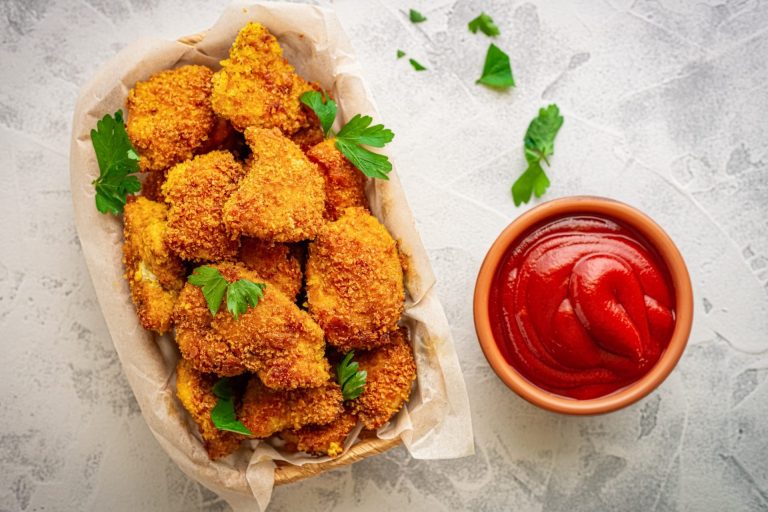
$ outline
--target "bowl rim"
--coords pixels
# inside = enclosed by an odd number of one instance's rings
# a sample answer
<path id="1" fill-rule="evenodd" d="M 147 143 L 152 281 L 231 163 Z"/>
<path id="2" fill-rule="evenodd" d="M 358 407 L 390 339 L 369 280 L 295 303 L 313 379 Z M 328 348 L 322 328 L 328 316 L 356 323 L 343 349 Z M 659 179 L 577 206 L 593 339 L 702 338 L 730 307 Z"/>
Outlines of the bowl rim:
<path id="1" fill-rule="evenodd" d="M 504 383 L 521 397 L 533 404 L 554 412 L 573 415 L 590 415 L 611 412 L 633 404 L 647 395 L 662 383 L 675 367 L 685 349 L 692 326 L 693 314 L 693 301 L 692 288 L 686 264 L 679 250 L 666 232 L 646 214 L 627 204 L 613 199 L 596 196 L 569 196 L 544 202 L 519 216 L 504 229 L 492 244 L 478 272 L 473 299 L 473 308 L 475 329 L 483 352 L 494 372 Z M 608 395 L 596 398 L 583 400 L 566 397 L 552 393 L 536 386 L 506 362 L 493 336 L 490 324 L 488 300 L 492 281 L 499 264 L 510 246 L 530 227 L 543 221 L 568 214 L 596 214 L 614 218 L 637 230 L 656 250 L 668 269 L 675 292 L 676 322 L 668 347 L 651 370 L 635 382 Z"/>

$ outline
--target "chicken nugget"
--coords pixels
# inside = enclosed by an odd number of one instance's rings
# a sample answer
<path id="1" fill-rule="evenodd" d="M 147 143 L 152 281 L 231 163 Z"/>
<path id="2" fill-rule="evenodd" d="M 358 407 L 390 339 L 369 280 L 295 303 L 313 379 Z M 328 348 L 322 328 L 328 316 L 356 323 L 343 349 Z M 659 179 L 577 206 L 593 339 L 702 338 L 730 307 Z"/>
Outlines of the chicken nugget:
<path id="1" fill-rule="evenodd" d="M 245 235 L 276 242 L 297 242 L 314 238 L 323 222 L 324 200 L 323 179 L 316 165 L 309 161 L 299 147 L 275 129 L 248 128 L 245 133 L 246 140 L 253 152 L 246 166 L 248 171 L 224 206 L 224 221 L 233 236 Z"/>
<path id="2" fill-rule="evenodd" d="M 324 355 L 325 345 L 322 331 L 316 323 L 276 286 L 265 280 L 239 263 L 222 263 L 213 265 L 230 284 L 242 278 L 267 285 L 257 306 L 250 308 L 236 320 L 223 303 L 215 316 L 211 316 L 204 296 L 200 288 L 189 283 L 184 286 L 174 309 L 174 322 L 176 330 L 176 339 L 182 354 L 198 370 L 225 376 L 238 375 L 246 370 L 256 373 L 267 387 L 275 389 L 290 389 L 321 386 L 329 377 L 329 365 Z"/>
<path id="3" fill-rule="evenodd" d="M 185 260 L 202 261 L 216 261 L 235 257 L 238 250 L 238 240 L 231 238 L 223 223 L 223 208 L 226 200 L 236 188 L 238 181 L 244 173 L 242 166 L 228 151 L 215 151 L 194 158 L 173 167 L 169 172 L 166 180 L 162 187 L 162 192 L 170 208 L 168 216 L 168 234 L 166 242 L 169 248 Z"/>
<path id="4" fill-rule="evenodd" d="M 207 452 L 210 458 L 214 460 L 227 456 L 238 448 L 241 442 L 245 437 L 236 433 L 217 429 L 211 418 L 211 413 L 218 400 L 213 391 L 213 387 L 217 380 L 216 376 L 199 372 L 186 360 L 180 359 L 177 366 L 176 389 L 177 396 L 184 407 L 198 426 Z"/>
<path id="5" fill-rule="evenodd" d="M 416 377 L 416 367 L 411 348 L 405 329 L 398 330 L 392 343 L 370 351 L 355 353 L 355 359 L 359 365 L 359 370 L 367 372 L 366 384 L 362 393 L 358 398 L 347 402 L 350 409 L 356 414 L 363 423 L 366 429 L 375 430 L 387 423 L 402 407 L 409 398 L 413 382 Z"/>
<path id="6" fill-rule="evenodd" d="M 314 242 L 310 244 L 306 272 L 306 290 L 310 314 L 325 332 L 328 343 L 343 352 L 353 349 L 370 349 L 390 342 L 390 338 L 397 330 L 397 325 L 404 308 L 404 294 L 403 273 L 396 244 L 383 225 L 361 207 L 346 209 L 339 220 L 325 225 Z"/>
<path id="7" fill-rule="evenodd" d="M 327 455 L 334 458 L 342 453 L 345 440 L 355 427 L 357 423 L 357 417 L 346 409 L 335 420 L 325 425 L 308 425 L 297 430 L 285 430 L 280 433 L 280 437 L 286 442 L 286 451 L 300 451 L 315 455 Z"/>
<path id="8" fill-rule="evenodd" d="M 168 209 L 164 204 L 158 203 L 141 196 L 137 196 L 126 204 L 124 210 L 124 231 L 123 260 L 126 271 L 125 275 L 130 287 L 132 300 L 135 305 L 140 322 L 145 329 L 156 331 L 161 334 L 169 330 L 171 323 L 171 316 L 174 304 L 184 283 L 184 270 L 181 260 L 166 248 L 165 241 L 167 230 L 166 220 Z"/>
<path id="9" fill-rule="evenodd" d="M 175 164 L 191 158 L 207 139 L 217 120 L 210 102 L 212 70 L 204 66 L 189 65 L 155 74 L 146 81 L 137 83 L 129 93 L 126 101 L 127 115 L 126 129 L 131 142 L 141 157 L 139 163 L 142 171 L 162 171 Z"/>
<path id="10" fill-rule="evenodd" d="M 290 135 L 290 139 L 301 148 L 305 152 L 312 147 L 320 143 L 326 138 L 319 120 L 313 111 L 305 105 L 302 105 L 306 112 L 309 120 L 309 126 L 301 129 Z"/>
<path id="11" fill-rule="evenodd" d="M 252 238 L 242 238 L 239 255 L 239 259 L 244 265 L 262 278 L 271 282 L 290 298 L 294 299 L 301 289 L 303 276 L 299 260 L 292 254 L 291 247 L 285 244 L 275 243 Z"/>
<path id="12" fill-rule="evenodd" d="M 268 389 L 256 377 L 252 377 L 248 383 L 237 418 L 250 430 L 255 438 L 265 438 L 285 429 L 297 429 L 310 424 L 320 425 L 330 423 L 343 412 L 343 399 L 340 387 L 334 382 L 327 381 L 318 387 L 297 389 L 288 391 L 279 391 Z"/>
<path id="13" fill-rule="evenodd" d="M 317 165 L 323 175 L 326 200 L 325 207 L 325 218 L 332 221 L 337 220 L 346 208 L 358 206 L 368 209 L 368 203 L 365 193 L 365 176 L 347 160 L 345 156 L 335 147 L 335 142 L 332 138 L 314 146 L 307 151 L 307 157 Z"/>
<path id="14" fill-rule="evenodd" d="M 212 105 L 216 113 L 232 122 L 237 130 L 242 131 L 251 126 L 261 128 L 276 128 L 289 135 L 311 125 L 306 112 L 303 108 L 299 98 L 303 93 L 318 88 L 297 75 L 293 67 L 283 57 L 282 51 L 275 37 L 261 24 L 251 22 L 240 31 L 229 53 L 229 58 L 221 62 L 222 69 L 213 75 Z"/>

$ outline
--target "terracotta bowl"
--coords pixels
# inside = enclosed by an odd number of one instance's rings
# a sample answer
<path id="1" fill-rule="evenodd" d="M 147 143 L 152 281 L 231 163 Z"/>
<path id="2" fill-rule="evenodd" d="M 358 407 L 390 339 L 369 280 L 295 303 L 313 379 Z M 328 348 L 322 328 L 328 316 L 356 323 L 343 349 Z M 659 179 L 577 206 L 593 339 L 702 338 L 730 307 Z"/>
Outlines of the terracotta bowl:
<path id="1" fill-rule="evenodd" d="M 686 265 L 678 249 L 662 228 L 647 216 L 636 209 L 620 202 L 600 197 L 574 196 L 543 203 L 522 215 L 505 228 L 490 248 L 480 269 L 475 288 L 474 299 L 474 322 L 479 341 L 486 358 L 497 375 L 505 384 L 523 398 L 535 405 L 554 412 L 577 415 L 601 414 L 621 409 L 641 399 L 660 385 L 674 368 L 685 349 L 692 325 L 693 309 L 692 289 Z M 529 228 L 546 220 L 570 214 L 596 214 L 614 218 L 637 230 L 656 249 L 668 268 L 676 296 L 676 323 L 668 346 L 654 367 L 637 381 L 610 394 L 598 398 L 581 400 L 554 394 L 539 387 L 529 381 L 505 360 L 492 333 L 488 308 L 491 285 L 496 269 L 507 251 Z"/>

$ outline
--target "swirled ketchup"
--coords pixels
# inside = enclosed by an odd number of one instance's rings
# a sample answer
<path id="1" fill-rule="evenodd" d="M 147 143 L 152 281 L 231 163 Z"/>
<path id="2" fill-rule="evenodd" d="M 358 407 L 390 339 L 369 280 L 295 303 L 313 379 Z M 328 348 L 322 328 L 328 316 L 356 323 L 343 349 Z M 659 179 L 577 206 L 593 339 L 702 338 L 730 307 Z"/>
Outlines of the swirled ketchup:
<path id="1" fill-rule="evenodd" d="M 611 218 L 589 214 L 558 217 L 535 226 L 511 245 L 499 264 L 491 285 L 489 312 L 493 334 L 506 361 L 538 387 L 560 395 L 580 399 L 594 398 L 608 394 L 632 383 L 650 370 L 668 345 L 675 324 L 674 291 L 667 268 L 653 247 L 636 231 Z"/>

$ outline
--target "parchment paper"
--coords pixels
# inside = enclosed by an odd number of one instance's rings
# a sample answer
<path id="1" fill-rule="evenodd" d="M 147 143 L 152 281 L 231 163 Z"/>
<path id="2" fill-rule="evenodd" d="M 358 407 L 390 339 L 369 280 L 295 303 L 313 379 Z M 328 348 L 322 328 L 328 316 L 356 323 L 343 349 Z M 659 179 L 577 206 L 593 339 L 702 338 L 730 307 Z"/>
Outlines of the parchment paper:
<path id="1" fill-rule="evenodd" d="M 352 49 L 332 11 L 314 6 L 278 3 L 232 4 L 198 44 L 191 46 L 174 41 L 143 39 L 129 46 L 107 63 L 81 91 L 74 114 L 70 161 L 71 185 L 77 226 L 82 248 L 106 322 L 126 375 L 151 431 L 171 458 L 188 475 L 223 497 L 236 510 L 266 509 L 274 482 L 274 458 L 298 464 L 313 463 L 329 459 L 283 454 L 267 443 L 255 441 L 222 461 L 210 462 L 194 425 L 175 397 L 175 367 L 179 354 L 171 337 L 157 337 L 142 329 L 135 314 L 121 261 L 122 219 L 97 213 L 92 182 L 99 173 L 89 134 L 98 119 L 123 107 L 129 88 L 159 71 L 188 64 L 204 64 L 217 70 L 240 29 L 249 21 L 261 22 L 278 38 L 287 58 L 304 78 L 318 82 L 335 97 L 343 123 L 357 113 L 370 115 L 379 123 L 372 98 L 362 79 Z M 462 457 L 473 453 L 473 440 L 468 399 L 447 321 L 434 291 L 434 277 L 395 170 L 388 181 L 372 180 L 366 185 L 372 211 L 398 241 L 410 265 L 406 276 L 407 302 L 402 322 L 410 328 L 419 375 L 410 402 L 396 418 L 377 432 L 378 437 L 389 439 L 399 436 L 414 458 L 433 459 Z"/>

